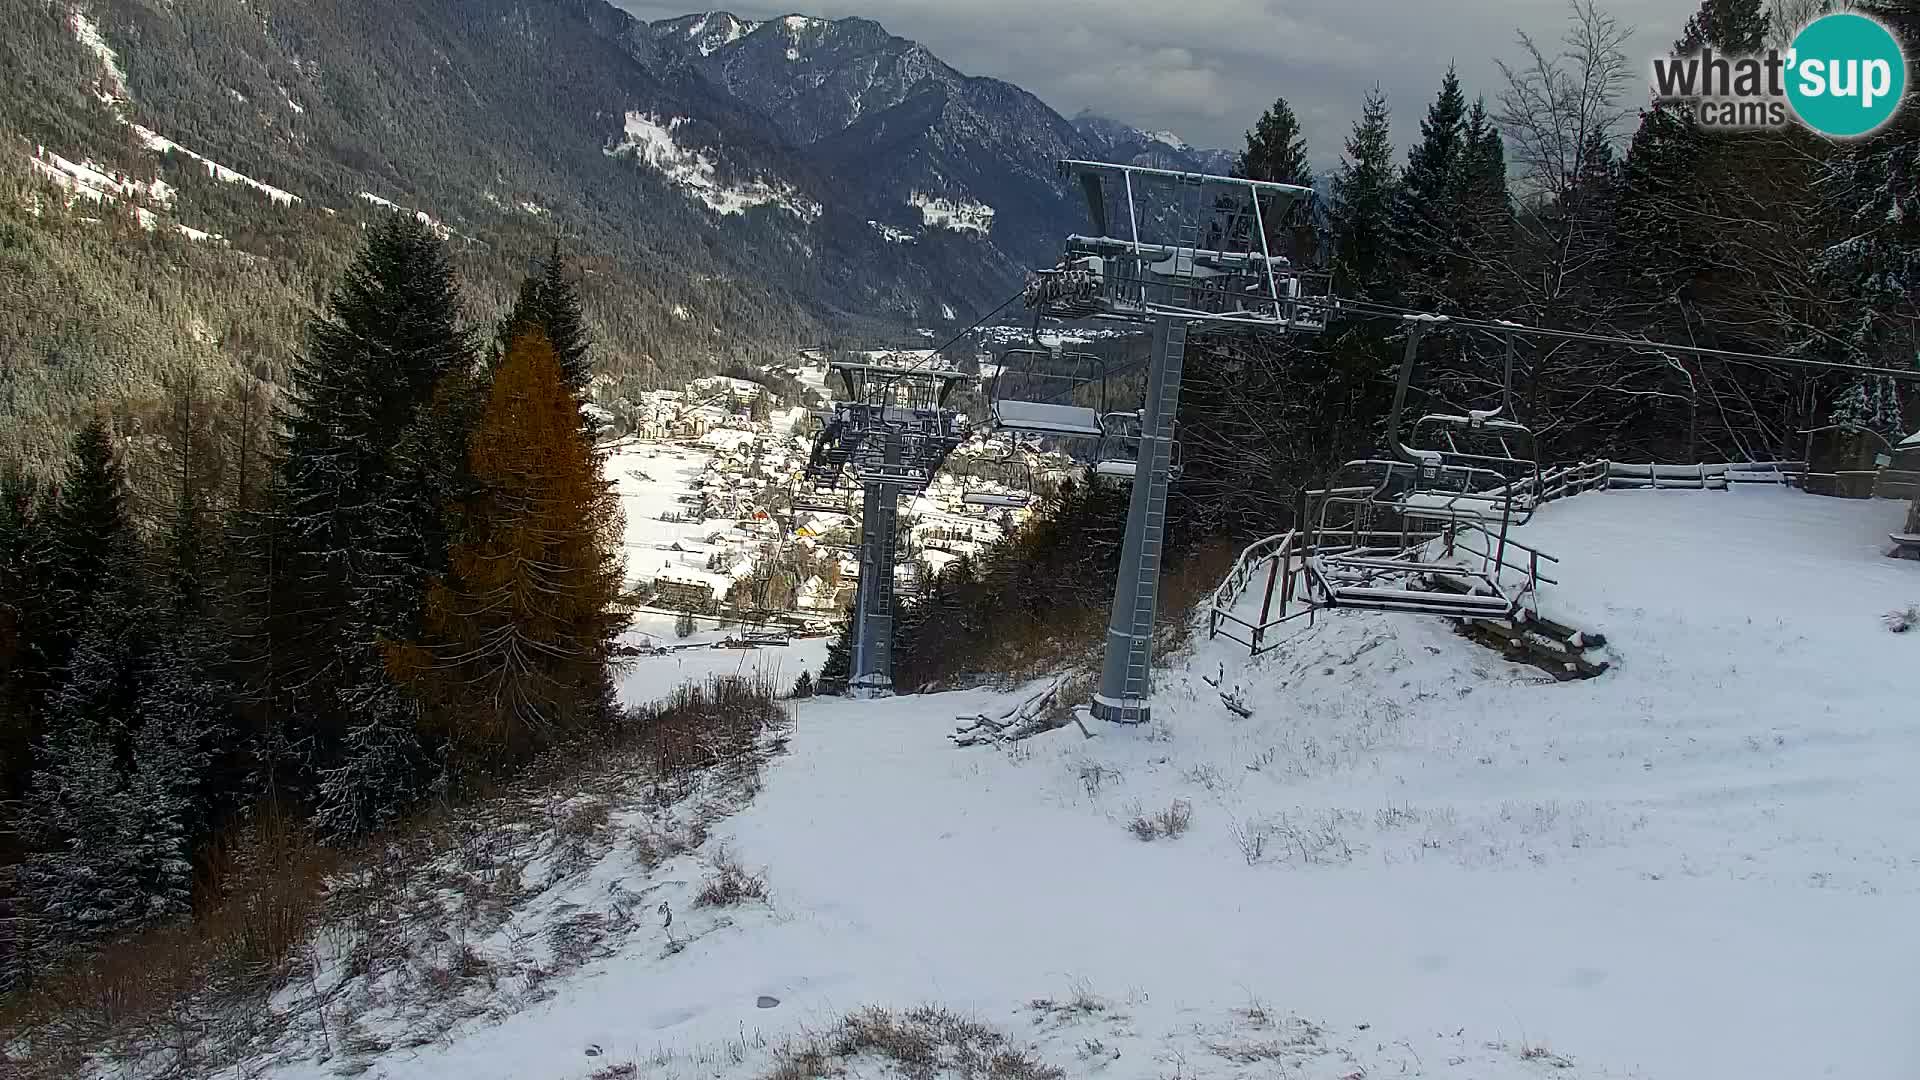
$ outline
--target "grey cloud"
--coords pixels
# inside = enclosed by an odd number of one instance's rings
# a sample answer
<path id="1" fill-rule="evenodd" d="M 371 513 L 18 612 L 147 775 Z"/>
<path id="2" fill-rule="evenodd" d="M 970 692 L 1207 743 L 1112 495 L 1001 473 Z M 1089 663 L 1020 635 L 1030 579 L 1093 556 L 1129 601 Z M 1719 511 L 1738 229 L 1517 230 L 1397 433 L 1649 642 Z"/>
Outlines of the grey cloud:
<path id="1" fill-rule="evenodd" d="M 1284 95 L 1302 118 L 1315 160 L 1323 169 L 1335 163 L 1365 91 L 1378 82 L 1393 104 L 1396 139 L 1403 148 L 1417 134 L 1418 122 L 1450 62 L 1456 64 L 1468 96 L 1496 94 L 1500 78 L 1494 59 L 1516 57 L 1515 30 L 1525 30 L 1544 43 L 1556 43 L 1566 23 L 1567 0 L 952 0 L 821 0 L 805 12 L 830 18 L 856 15 L 877 20 L 895 34 L 917 40 L 964 73 L 1002 78 L 1029 90 L 1069 117 L 1084 108 L 1151 130 L 1169 129 L 1196 145 L 1237 148 L 1264 107 Z M 1601 0 L 1601 6 L 1636 31 L 1628 47 L 1637 61 L 1668 48 L 1696 0 Z M 687 7 L 650 0 L 617 0 L 641 18 L 654 19 L 687 13 Z M 777 16 L 794 9 L 755 1 L 728 8 L 745 19 Z"/>

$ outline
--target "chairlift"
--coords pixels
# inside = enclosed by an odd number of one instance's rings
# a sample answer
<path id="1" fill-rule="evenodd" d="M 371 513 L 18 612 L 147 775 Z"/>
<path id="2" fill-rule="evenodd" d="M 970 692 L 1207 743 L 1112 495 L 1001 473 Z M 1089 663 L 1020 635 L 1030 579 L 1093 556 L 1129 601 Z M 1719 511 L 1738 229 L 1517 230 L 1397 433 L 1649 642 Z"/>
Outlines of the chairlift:
<path id="1" fill-rule="evenodd" d="M 1077 181 L 1085 196 L 1093 234 L 1070 236 L 1062 263 L 1033 277 L 1024 295 L 1028 306 L 1060 318 L 1095 317 L 1137 322 L 1163 316 L 1272 327 L 1310 333 L 1325 329 L 1329 278 L 1323 271 L 1305 270 L 1269 242 L 1299 231 L 1311 231 L 1317 241 L 1326 233 L 1325 206 L 1311 187 L 1088 161 L 1060 161 L 1061 172 Z M 1313 243 L 1311 252 L 1295 251 L 1301 261 L 1318 261 L 1324 254 L 1324 243 Z"/>
<path id="2" fill-rule="evenodd" d="M 1317 513 L 1305 506 L 1309 555 L 1304 563 L 1309 603 L 1314 606 L 1370 608 L 1478 618 L 1511 618 L 1541 579 L 1531 561 L 1516 586 L 1505 584 L 1510 528 L 1531 516 L 1537 488 L 1538 463 L 1513 452 L 1523 443 L 1530 456 L 1532 434 L 1510 417 L 1511 359 L 1502 408 L 1458 417 L 1435 413 L 1414 425 L 1416 432 L 1433 435 L 1441 446 L 1410 446 L 1402 440 L 1402 415 L 1425 322 L 1409 319 L 1407 342 L 1388 424 L 1386 457 L 1347 462 L 1320 494 Z M 1497 452 L 1461 448 L 1461 433 L 1491 432 L 1510 441 Z M 1463 536 L 1482 535 L 1484 552 L 1461 543 Z M 1461 551 L 1481 557 L 1477 568 L 1458 561 Z"/>
<path id="3" fill-rule="evenodd" d="M 789 490 L 789 504 L 791 512 L 848 515 L 853 513 L 851 488 L 838 484 L 818 488 L 798 480 Z"/>
<path id="4" fill-rule="evenodd" d="M 1431 440 L 1445 445 L 1410 446 L 1402 437 L 1404 408 L 1426 322 L 1410 318 L 1406 344 L 1387 427 L 1387 452 L 1405 467 L 1390 470 L 1378 493 L 1399 511 L 1428 520 L 1463 519 L 1506 526 L 1526 523 L 1535 505 L 1539 473 L 1531 431 L 1512 418 L 1512 337 L 1509 333 L 1502 406 L 1465 415 L 1430 414 L 1414 424 L 1413 441 Z M 1469 439 L 1469 449 L 1461 450 L 1461 438 Z"/>
<path id="5" fill-rule="evenodd" d="M 1006 349 L 1002 354 L 989 392 L 989 417 L 994 426 L 1011 431 L 1072 438 L 1099 438 L 1102 433 L 1100 419 L 1105 410 L 1105 363 L 1092 353 L 1060 352 L 1031 347 Z M 1082 390 L 1091 387 L 1096 398 L 1092 407 L 1075 403 Z"/>
<path id="6" fill-rule="evenodd" d="M 1102 436 L 1096 450 L 1093 471 L 1095 475 L 1130 482 L 1138 475 L 1143 426 L 1143 414 L 1138 410 L 1110 412 L 1102 416 Z M 1170 451 L 1169 480 L 1178 480 L 1182 471 L 1182 453 L 1176 420 Z"/>
<path id="7" fill-rule="evenodd" d="M 991 486 L 969 488 L 961 494 L 962 505 L 1004 509 L 1020 509 L 1030 505 L 1034 497 L 1033 472 L 1015 449 L 1004 458 L 990 459 L 986 464 L 982 478 Z"/>
<path id="8" fill-rule="evenodd" d="M 1416 453 L 1439 454 L 1439 463 L 1490 471 L 1499 475 L 1489 486 L 1498 489 L 1522 488 L 1527 496 L 1538 490 L 1539 467 L 1533 431 L 1516 419 L 1512 397 L 1514 354 L 1514 336 L 1510 332 L 1505 335 L 1506 352 L 1501 404 L 1489 410 L 1470 410 L 1465 414 L 1427 413 L 1414 422 L 1408 441 Z M 1413 361 L 1411 349 L 1403 362 L 1403 387 Z"/>

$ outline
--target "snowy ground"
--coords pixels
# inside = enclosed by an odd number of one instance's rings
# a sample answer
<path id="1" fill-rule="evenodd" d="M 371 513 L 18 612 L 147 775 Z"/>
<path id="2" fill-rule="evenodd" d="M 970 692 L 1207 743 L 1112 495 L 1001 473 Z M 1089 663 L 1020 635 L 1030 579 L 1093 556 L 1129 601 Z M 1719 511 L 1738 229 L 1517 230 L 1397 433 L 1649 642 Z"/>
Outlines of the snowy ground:
<path id="1" fill-rule="evenodd" d="M 430 1080 L 639 1076 L 749 1078 L 769 1073 L 784 1038 L 820 1032 L 859 1007 L 940 1004 L 998 1028 L 1068 1075 L 1122 1078 L 1631 1077 L 1892 1080 L 1920 1075 L 1920 788 L 1920 730 L 1911 723 L 1920 634 L 1889 634 L 1882 613 L 1920 600 L 1920 566 L 1878 556 L 1897 506 L 1746 491 L 1593 493 L 1544 509 L 1524 537 L 1564 559 L 1552 607 L 1609 635 L 1614 670 L 1596 681 L 1554 684 L 1415 616 L 1337 613 L 1252 663 L 1223 642 L 1203 643 L 1164 674 L 1150 728 L 1057 731 L 1007 750 L 952 748 L 953 717 L 1010 701 L 987 692 L 799 705 L 790 747 L 745 809 L 716 823 L 714 838 L 766 876 L 771 898 L 724 914 L 682 913 L 680 951 L 650 922 L 536 1002 L 455 1028 L 441 1041 L 375 1058 L 365 1076 Z M 698 867 L 681 860 L 649 874 L 615 849 L 572 888 L 684 897 Z M 1191 815 L 1184 835 L 1142 842 L 1126 826 L 1181 802 Z M 1235 719 L 1199 674 L 1241 686 L 1254 717 Z M 847 1064 L 849 1076 L 891 1075 L 871 1054 Z M 297 1060 L 270 1075 L 320 1078 L 327 1067 Z"/>
<path id="2" fill-rule="evenodd" d="M 625 659 L 618 680 L 622 700 L 637 704 L 661 699 L 688 682 L 701 683 L 714 676 L 764 676 L 780 687 L 790 687 L 802 670 L 818 678 L 832 637 L 796 638 L 785 646 L 768 646 L 755 649 L 717 649 L 709 647 L 678 649 L 666 656 L 638 656 Z M 660 645 L 691 644 L 707 645 L 742 633 L 738 625 L 728 628 L 705 627 L 682 639 L 674 634 L 675 616 L 643 611 L 637 615 L 622 641 Z"/>

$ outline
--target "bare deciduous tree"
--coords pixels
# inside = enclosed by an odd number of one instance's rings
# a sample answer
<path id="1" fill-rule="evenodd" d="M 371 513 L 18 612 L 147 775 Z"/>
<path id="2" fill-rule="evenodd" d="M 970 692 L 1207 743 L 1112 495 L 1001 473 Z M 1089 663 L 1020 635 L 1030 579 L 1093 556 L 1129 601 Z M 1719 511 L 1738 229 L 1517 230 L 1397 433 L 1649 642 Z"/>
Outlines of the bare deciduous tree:
<path id="1" fill-rule="evenodd" d="M 1570 0 L 1570 26 L 1562 39 L 1563 51 L 1551 57 L 1523 30 L 1516 37 L 1526 59 L 1516 67 L 1496 60 L 1507 85 L 1497 97 L 1497 119 L 1520 181 L 1532 198 L 1545 201 L 1564 197 L 1576 188 L 1593 146 L 1615 142 L 1632 111 L 1620 103 L 1634 71 L 1623 46 L 1633 33 L 1588 0 Z"/>

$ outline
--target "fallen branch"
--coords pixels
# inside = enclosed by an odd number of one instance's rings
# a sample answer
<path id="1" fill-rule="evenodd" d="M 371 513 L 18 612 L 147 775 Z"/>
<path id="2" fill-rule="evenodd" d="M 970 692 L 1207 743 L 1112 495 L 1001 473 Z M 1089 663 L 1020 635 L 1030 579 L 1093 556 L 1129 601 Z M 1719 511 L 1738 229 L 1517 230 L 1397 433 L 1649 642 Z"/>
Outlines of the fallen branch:
<path id="1" fill-rule="evenodd" d="M 1046 689 L 1011 708 L 996 718 L 990 718 L 984 713 L 969 717 L 958 717 L 955 731 L 951 737 L 957 746 L 964 747 L 989 743 L 1000 743 L 1016 741 L 1063 726 L 1064 722 L 1051 719 L 1048 715 L 1064 680 L 1057 678 Z M 1081 724 L 1082 733 L 1092 736 Z"/>

